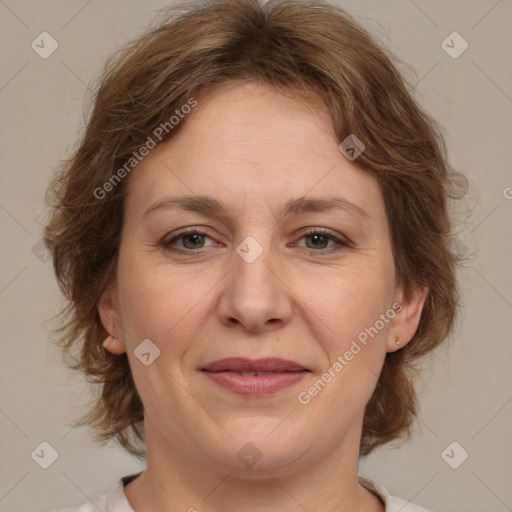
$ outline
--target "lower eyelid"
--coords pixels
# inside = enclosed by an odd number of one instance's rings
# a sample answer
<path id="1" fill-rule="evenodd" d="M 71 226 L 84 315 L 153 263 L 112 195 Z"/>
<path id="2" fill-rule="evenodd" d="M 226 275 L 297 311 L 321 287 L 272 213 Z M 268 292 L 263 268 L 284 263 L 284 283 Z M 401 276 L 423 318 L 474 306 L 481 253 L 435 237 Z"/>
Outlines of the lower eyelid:
<path id="1" fill-rule="evenodd" d="M 312 254 L 317 254 L 319 255 L 332 253 L 348 249 L 350 245 L 342 240 L 337 240 L 331 237 L 331 240 L 335 243 L 329 247 L 316 249 L 307 247 L 303 245 L 304 246 L 299 246 L 299 248 Z"/>
<path id="2" fill-rule="evenodd" d="M 190 235 L 197 234 L 214 241 L 212 237 L 205 233 L 197 231 L 199 232 L 196 232 L 183 233 L 176 236 L 167 241 L 163 241 L 162 244 L 165 248 L 173 247 L 174 244 Z M 196 250 L 190 249 L 175 249 L 184 252 L 197 252 L 201 250 L 211 246 L 209 246 L 200 248 Z"/>
<path id="3" fill-rule="evenodd" d="M 299 241 L 314 235 L 320 235 L 335 243 L 335 245 L 327 248 L 319 249 L 314 249 L 304 248 L 309 251 L 319 253 L 333 251 L 350 247 L 350 243 L 342 237 L 338 237 L 333 234 L 321 231 L 312 231 L 310 232 L 301 234 L 297 240 Z M 195 249 L 191 249 L 177 248 L 173 246 L 176 242 L 190 235 L 195 235 L 193 234 L 201 235 L 215 242 L 215 240 L 205 232 L 197 231 L 188 232 L 179 234 L 167 241 L 163 241 L 162 245 L 166 250 L 184 253 L 192 253 L 199 252 L 215 245 L 215 243 L 208 246 Z"/>

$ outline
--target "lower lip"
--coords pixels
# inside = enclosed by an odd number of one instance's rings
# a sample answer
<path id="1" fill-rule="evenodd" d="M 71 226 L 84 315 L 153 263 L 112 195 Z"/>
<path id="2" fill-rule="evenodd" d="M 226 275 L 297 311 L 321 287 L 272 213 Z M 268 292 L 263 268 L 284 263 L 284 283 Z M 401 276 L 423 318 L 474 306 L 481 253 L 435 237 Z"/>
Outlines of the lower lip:
<path id="1" fill-rule="evenodd" d="M 269 375 L 251 375 L 243 376 L 238 373 L 226 371 L 216 372 L 212 372 L 202 371 L 206 376 L 222 387 L 229 390 L 234 393 L 246 396 L 259 396 L 271 394 L 283 389 L 291 386 L 303 379 L 307 371 L 277 373 Z"/>

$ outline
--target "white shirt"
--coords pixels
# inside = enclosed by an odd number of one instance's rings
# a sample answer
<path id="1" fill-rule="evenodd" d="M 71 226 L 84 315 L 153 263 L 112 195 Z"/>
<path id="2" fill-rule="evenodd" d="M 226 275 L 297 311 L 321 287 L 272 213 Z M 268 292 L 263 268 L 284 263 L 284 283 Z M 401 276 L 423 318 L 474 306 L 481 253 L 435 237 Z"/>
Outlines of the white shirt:
<path id="1" fill-rule="evenodd" d="M 94 504 L 90 502 L 78 507 L 62 508 L 52 512 L 98 512 L 99 509 L 102 512 L 135 512 L 129 503 L 124 492 L 124 486 L 141 474 L 137 473 L 120 478 L 111 491 L 105 495 L 99 496 L 93 500 Z M 359 476 L 359 482 L 362 486 L 376 494 L 384 502 L 386 512 L 433 512 L 408 502 L 400 498 L 391 496 L 383 486 L 369 479 Z"/>

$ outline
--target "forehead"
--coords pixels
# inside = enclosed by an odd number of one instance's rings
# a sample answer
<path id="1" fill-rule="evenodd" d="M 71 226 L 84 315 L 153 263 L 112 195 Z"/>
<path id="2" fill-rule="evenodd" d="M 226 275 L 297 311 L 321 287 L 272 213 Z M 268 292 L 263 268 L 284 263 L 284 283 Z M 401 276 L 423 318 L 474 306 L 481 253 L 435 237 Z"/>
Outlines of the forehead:
<path id="1" fill-rule="evenodd" d="M 227 205 L 262 199 L 277 206 L 292 197 L 301 197 L 308 194 L 319 195 L 331 195 L 336 192 L 364 209 L 379 207 L 380 191 L 373 177 L 348 161 L 340 152 L 329 113 L 321 103 L 309 103 L 283 95 L 261 84 L 248 83 L 217 87 L 200 96 L 197 105 L 176 137 L 156 147 L 138 165 L 130 178 L 128 198 L 133 207 L 146 210 L 150 203 L 167 194 L 216 196 Z"/>

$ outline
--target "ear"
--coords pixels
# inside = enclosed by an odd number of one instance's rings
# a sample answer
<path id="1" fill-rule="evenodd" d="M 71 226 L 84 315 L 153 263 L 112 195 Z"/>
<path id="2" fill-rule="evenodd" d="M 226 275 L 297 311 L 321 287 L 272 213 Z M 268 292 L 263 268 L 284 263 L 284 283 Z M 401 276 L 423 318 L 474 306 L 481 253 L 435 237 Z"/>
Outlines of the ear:
<path id="1" fill-rule="evenodd" d="M 425 303 L 429 292 L 429 288 L 419 284 L 410 289 L 405 290 L 401 287 L 396 289 L 395 298 L 395 302 L 398 307 L 394 307 L 396 314 L 392 321 L 392 326 L 389 332 L 387 343 L 387 352 L 393 352 L 405 346 L 413 337 L 418 327 L 423 309 Z M 397 336 L 399 343 L 396 341 Z"/>
<path id="2" fill-rule="evenodd" d="M 127 351 L 122 339 L 123 333 L 121 326 L 120 315 L 117 305 L 117 298 L 115 284 L 111 284 L 102 295 L 97 306 L 101 321 L 106 331 L 111 335 L 105 340 L 104 345 L 105 349 L 114 354 L 119 355 Z M 118 339 L 113 338 L 115 335 Z"/>

